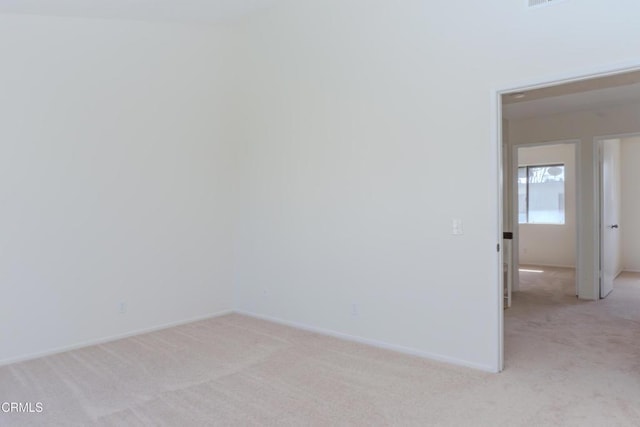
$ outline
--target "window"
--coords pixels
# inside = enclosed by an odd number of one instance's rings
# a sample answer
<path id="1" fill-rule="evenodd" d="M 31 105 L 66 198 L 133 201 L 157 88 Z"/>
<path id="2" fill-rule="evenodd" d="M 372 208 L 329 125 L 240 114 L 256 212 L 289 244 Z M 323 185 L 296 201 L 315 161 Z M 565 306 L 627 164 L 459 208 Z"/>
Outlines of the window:
<path id="1" fill-rule="evenodd" d="M 518 168 L 518 210 L 520 224 L 565 224 L 565 167 L 562 163 L 552 165 L 522 166 Z"/>

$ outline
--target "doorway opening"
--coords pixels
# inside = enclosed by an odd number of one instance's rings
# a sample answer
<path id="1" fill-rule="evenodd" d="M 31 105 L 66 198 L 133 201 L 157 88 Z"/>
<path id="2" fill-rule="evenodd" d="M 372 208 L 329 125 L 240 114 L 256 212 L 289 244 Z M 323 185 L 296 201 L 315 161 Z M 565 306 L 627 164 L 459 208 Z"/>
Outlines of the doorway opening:
<path id="1" fill-rule="evenodd" d="M 624 272 L 633 273 L 640 271 L 640 246 L 636 243 L 640 237 L 640 207 L 637 201 L 640 194 L 637 183 L 640 175 L 635 172 L 640 158 L 640 134 L 625 134 L 594 138 L 596 154 L 594 167 L 597 182 L 596 201 L 598 208 L 599 242 L 599 264 L 601 273 L 599 279 L 599 297 L 603 299 L 613 292 L 616 279 Z"/>
<path id="2" fill-rule="evenodd" d="M 519 164 L 519 150 L 563 144 L 575 146 L 575 237 L 571 242 L 575 251 L 575 274 L 562 276 L 562 280 L 571 284 L 572 300 L 578 303 L 600 300 L 601 254 L 600 211 L 599 162 L 599 140 L 607 139 L 596 135 L 640 134 L 640 125 L 636 119 L 640 113 L 640 66 L 633 69 L 607 71 L 600 74 L 553 82 L 536 84 L 498 92 L 499 175 L 501 179 L 499 190 L 499 230 L 504 250 L 499 258 L 501 270 L 499 282 L 500 306 L 499 317 L 500 339 L 498 371 L 504 369 L 505 355 L 505 315 L 505 311 L 521 290 L 520 274 L 543 275 L 545 271 L 533 265 L 522 265 L 524 271 L 520 271 L 521 259 L 526 260 L 529 255 L 531 241 L 538 248 L 535 241 L 529 240 L 528 246 L 522 246 L 522 222 L 530 226 L 529 216 L 540 219 L 542 214 L 552 221 L 559 221 L 563 212 L 556 210 L 552 215 L 548 212 L 532 212 L 526 202 L 527 194 L 524 190 L 524 203 L 517 189 L 522 183 L 532 185 L 525 178 L 547 175 L 547 182 L 559 182 L 562 170 L 557 168 L 560 163 L 549 162 L 527 165 Z M 547 264 L 547 270 L 571 266 L 562 261 L 561 247 L 568 241 L 564 239 L 561 244 L 547 243 L 542 264 Z M 559 208 L 566 200 L 556 191 L 554 200 Z M 532 235 L 537 239 L 544 235 L 539 227 Z M 560 280 L 556 271 L 556 277 L 547 280 Z"/>
<path id="3" fill-rule="evenodd" d="M 543 295 L 548 295 L 553 298 L 554 294 L 578 296 L 577 261 L 580 248 L 578 243 L 577 222 L 577 207 L 580 202 L 578 188 L 578 175 L 580 156 L 580 140 L 571 140 L 545 143 L 519 144 L 513 146 L 513 185 L 511 213 L 514 232 L 512 245 L 515 271 L 512 288 L 517 293 L 536 292 L 544 290 Z M 557 285 L 546 288 L 547 282 L 553 282 Z"/>

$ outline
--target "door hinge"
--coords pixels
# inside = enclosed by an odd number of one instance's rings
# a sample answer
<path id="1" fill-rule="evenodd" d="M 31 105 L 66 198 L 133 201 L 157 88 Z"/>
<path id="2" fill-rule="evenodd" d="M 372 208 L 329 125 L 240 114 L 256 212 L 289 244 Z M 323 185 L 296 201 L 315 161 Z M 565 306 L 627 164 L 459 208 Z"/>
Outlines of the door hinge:
<path id="1" fill-rule="evenodd" d="M 500 252 L 500 244 L 497 244 L 497 252 Z"/>

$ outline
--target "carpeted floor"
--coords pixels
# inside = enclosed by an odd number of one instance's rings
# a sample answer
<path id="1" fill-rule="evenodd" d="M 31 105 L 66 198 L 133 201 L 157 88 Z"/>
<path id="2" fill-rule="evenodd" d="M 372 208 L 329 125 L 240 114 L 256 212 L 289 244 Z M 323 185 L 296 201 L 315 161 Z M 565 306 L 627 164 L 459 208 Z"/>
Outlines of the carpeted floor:
<path id="1" fill-rule="evenodd" d="M 597 303 L 576 301 L 572 270 L 546 269 L 544 273 L 522 273 L 522 291 L 514 295 L 513 307 L 506 311 L 506 370 L 500 374 L 489 374 L 438 363 L 305 332 L 239 315 L 232 315 L 0 368 L 0 401 L 42 402 L 45 410 L 39 414 L 0 415 L 0 425 L 110 425 L 115 426 L 268 425 L 305 426 L 309 425 L 522 426 L 570 425 L 579 426 L 640 426 L 640 275 L 624 274 L 617 282 L 613 295 Z"/>

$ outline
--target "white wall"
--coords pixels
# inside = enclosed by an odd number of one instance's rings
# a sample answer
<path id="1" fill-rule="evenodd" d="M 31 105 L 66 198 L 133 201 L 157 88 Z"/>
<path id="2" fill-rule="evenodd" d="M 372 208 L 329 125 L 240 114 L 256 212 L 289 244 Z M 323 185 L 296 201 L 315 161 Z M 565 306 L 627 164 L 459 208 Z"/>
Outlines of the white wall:
<path id="1" fill-rule="evenodd" d="M 621 207 L 622 205 L 621 216 L 622 264 L 624 270 L 631 271 L 640 271 L 640 168 L 637 167 L 640 163 L 640 137 L 623 138 L 621 145 L 621 180 L 622 188 Z"/>
<path id="2" fill-rule="evenodd" d="M 400 347 L 425 355 L 490 370 L 499 369 L 500 299 L 498 284 L 498 162 L 495 132 L 495 90 L 640 63 L 636 44 L 619 42 L 640 38 L 636 19 L 640 6 L 636 0 L 560 2 L 555 6 L 527 11 L 524 1 L 448 2 L 365 0 L 283 0 L 274 10 L 247 20 L 234 35 L 130 23 L 3 19 L 0 27 L 1 81 L 14 83 L 3 86 L 1 139 L 8 156 L 2 156 L 2 198 L 13 202 L 1 214 L 3 300 L 1 304 L 2 359 L 228 308 L 229 244 L 230 215 L 221 201 L 230 200 L 225 155 L 240 159 L 236 231 L 236 306 L 240 309 Z M 229 63 L 244 86 L 230 100 L 232 154 L 219 142 L 218 66 Z M 219 43 L 228 35 L 239 43 L 238 55 L 228 59 Z M 464 220 L 464 236 L 451 236 L 451 218 Z M 113 305 L 128 297 L 130 314 L 119 317 Z M 358 304 L 359 316 L 351 317 L 352 303 Z M 3 347 L 9 332 L 12 337 L 10 348 Z"/>
<path id="3" fill-rule="evenodd" d="M 232 308 L 232 192 L 233 168 L 225 121 L 229 56 L 227 31 L 131 22 L 4 16 L 0 18 L 0 148 L 0 363 L 74 345 L 208 315 Z M 126 315 L 117 313 L 120 301 L 128 303 Z"/>
<path id="4" fill-rule="evenodd" d="M 518 149 L 518 162 L 520 166 L 552 164 L 565 164 L 565 224 L 519 224 L 519 264 L 530 265 L 575 267 L 576 245 L 576 177 L 575 144 L 557 144 L 532 147 L 523 147 Z"/>
<path id="5" fill-rule="evenodd" d="M 579 187 L 581 188 L 582 202 L 577 208 L 578 215 L 580 215 L 578 237 L 581 257 L 578 288 L 580 299 L 597 299 L 599 295 L 599 283 L 597 275 L 594 275 L 594 265 L 598 265 L 599 261 L 596 255 L 595 248 L 599 239 L 598 234 L 599 226 L 596 222 L 595 215 L 597 203 L 594 197 L 595 174 L 594 161 L 594 138 L 602 136 L 640 132 L 640 104 L 631 105 L 561 114 L 518 120 L 510 120 L 509 125 L 509 142 L 513 145 L 575 139 L 581 140 L 579 178 Z"/>
<path id="6" fill-rule="evenodd" d="M 415 350 L 419 353 L 495 371 L 499 364 L 498 234 L 498 163 L 495 136 L 495 90 L 589 72 L 640 59 L 635 45 L 619 41 L 640 38 L 634 17 L 640 12 L 640 3 L 631 0 L 562 2 L 550 7 L 527 10 L 524 1 L 493 0 L 485 2 L 455 1 L 446 2 L 362 0 L 283 1 L 279 7 L 245 24 L 245 101 L 250 107 L 243 137 L 247 142 L 245 194 L 237 263 L 243 267 L 238 276 L 237 305 L 246 311 Z M 452 218 L 464 220 L 464 236 L 451 236 Z M 360 316 L 351 317 L 351 304 L 359 304 Z"/>

